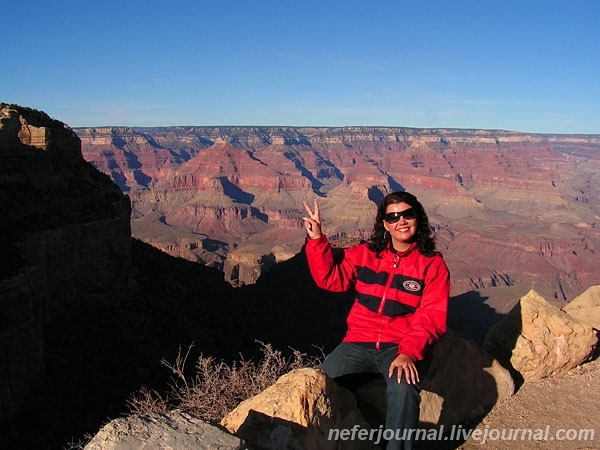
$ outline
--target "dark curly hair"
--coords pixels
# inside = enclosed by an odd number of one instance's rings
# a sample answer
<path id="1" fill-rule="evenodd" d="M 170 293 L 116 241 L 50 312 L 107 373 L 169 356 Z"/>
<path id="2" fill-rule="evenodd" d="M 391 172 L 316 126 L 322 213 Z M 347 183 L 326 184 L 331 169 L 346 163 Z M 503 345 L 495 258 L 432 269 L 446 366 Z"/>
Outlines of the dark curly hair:
<path id="1" fill-rule="evenodd" d="M 407 192 L 398 191 L 388 194 L 382 201 L 378 209 L 372 234 L 369 240 L 369 249 L 379 254 L 383 250 L 390 245 L 391 239 L 390 235 L 386 231 L 384 227 L 383 221 L 388 205 L 398 203 L 405 203 L 413 207 L 416 213 L 417 221 L 417 227 L 416 238 L 417 246 L 420 252 L 425 255 L 432 254 L 435 249 L 435 239 L 432 234 L 427 215 L 423 207 L 414 195 Z"/>

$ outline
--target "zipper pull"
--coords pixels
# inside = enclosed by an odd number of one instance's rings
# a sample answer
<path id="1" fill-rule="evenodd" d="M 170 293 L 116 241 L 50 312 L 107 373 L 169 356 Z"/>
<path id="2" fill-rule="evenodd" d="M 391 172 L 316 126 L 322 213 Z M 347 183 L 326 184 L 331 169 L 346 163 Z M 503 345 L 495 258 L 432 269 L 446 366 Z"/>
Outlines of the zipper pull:
<path id="1" fill-rule="evenodd" d="M 393 268 L 397 268 L 399 260 L 399 258 L 398 254 L 396 254 L 394 255 Z"/>

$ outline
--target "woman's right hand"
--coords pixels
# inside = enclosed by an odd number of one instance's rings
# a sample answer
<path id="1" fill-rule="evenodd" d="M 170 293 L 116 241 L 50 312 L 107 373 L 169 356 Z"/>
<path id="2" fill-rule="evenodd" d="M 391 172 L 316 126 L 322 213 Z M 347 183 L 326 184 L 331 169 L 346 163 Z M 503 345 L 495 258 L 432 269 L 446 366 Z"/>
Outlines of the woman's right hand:
<path id="1" fill-rule="evenodd" d="M 308 235 L 312 239 L 318 239 L 323 235 L 321 227 L 321 223 L 320 212 L 318 204 L 316 198 L 314 201 L 314 213 L 306 201 L 303 201 L 303 204 L 308 214 L 308 217 L 303 217 L 304 225 Z"/>

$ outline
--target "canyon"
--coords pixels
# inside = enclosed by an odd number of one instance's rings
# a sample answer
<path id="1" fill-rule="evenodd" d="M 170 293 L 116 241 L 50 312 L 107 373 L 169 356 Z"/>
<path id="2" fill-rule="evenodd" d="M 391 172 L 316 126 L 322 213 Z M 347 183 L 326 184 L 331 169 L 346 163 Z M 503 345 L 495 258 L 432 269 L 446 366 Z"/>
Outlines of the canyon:
<path id="1" fill-rule="evenodd" d="M 326 232 L 335 246 L 346 246 L 369 236 L 376 204 L 388 191 L 405 189 L 417 194 L 427 208 L 439 247 L 451 268 L 453 284 L 448 326 L 476 342 L 532 287 L 559 306 L 598 281 L 598 190 L 597 185 L 599 136 L 529 135 L 502 131 L 345 128 L 174 127 L 150 129 L 113 128 L 73 129 L 37 110 L 0 103 L 0 189 L 2 216 L 0 239 L 0 448 L 58 448 L 98 428 L 106 418 L 122 414 L 129 395 L 141 386 L 162 389 L 170 378 L 160 361 L 173 361 L 181 347 L 193 344 L 192 359 L 200 354 L 228 361 L 258 357 L 257 341 L 312 354 L 330 351 L 342 338 L 352 294 L 330 294 L 318 289 L 312 281 L 301 247 L 304 241 L 302 200 L 320 199 Z"/>
<path id="2" fill-rule="evenodd" d="M 326 233 L 335 245 L 344 246 L 369 238 L 377 204 L 390 191 L 405 190 L 415 194 L 424 205 L 436 235 L 438 249 L 443 253 L 452 274 L 452 295 L 498 287 L 534 288 L 559 305 L 600 281 L 599 187 L 596 179 L 600 168 L 600 135 L 569 135 L 535 134 L 496 130 L 425 129 L 390 127 L 181 127 L 149 128 L 108 127 L 74 129 L 81 140 L 83 157 L 111 178 L 132 201 L 132 235 L 172 255 L 222 270 L 227 281 L 236 287 L 253 283 L 274 264 L 288 259 L 300 252 L 306 235 L 302 226 L 303 200 L 319 199 Z"/>

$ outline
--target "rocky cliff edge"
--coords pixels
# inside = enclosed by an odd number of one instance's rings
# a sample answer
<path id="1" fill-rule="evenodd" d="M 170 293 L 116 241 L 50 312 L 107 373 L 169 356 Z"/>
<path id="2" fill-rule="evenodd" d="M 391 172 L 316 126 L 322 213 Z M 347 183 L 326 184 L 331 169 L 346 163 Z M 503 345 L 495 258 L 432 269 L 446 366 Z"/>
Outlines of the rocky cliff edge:
<path id="1" fill-rule="evenodd" d="M 0 247 L 0 364 L 2 368 L 0 398 L 0 421 L 19 412 L 41 383 L 44 372 L 44 339 L 46 327 L 52 322 L 66 320 L 83 310 L 91 310 L 101 304 L 115 304 L 135 287 L 131 273 L 130 248 L 130 201 L 107 176 L 100 173 L 82 158 L 80 140 L 69 127 L 39 111 L 14 105 L 0 104 Z"/>

